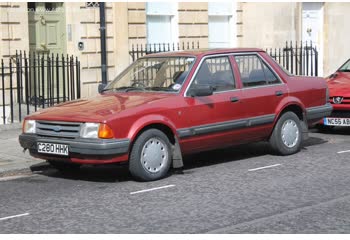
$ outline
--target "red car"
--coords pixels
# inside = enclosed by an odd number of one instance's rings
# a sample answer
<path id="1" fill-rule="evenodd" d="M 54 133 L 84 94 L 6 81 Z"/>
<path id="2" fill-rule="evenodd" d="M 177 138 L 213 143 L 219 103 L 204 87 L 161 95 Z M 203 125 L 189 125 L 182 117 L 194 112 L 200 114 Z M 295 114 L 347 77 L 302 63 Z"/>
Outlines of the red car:
<path id="1" fill-rule="evenodd" d="M 323 124 L 326 126 L 350 126 L 350 59 L 342 65 L 336 72 L 327 78 L 327 83 L 329 88 L 330 96 L 329 101 L 333 106 L 333 111 L 331 115 L 323 120 Z"/>
<path id="2" fill-rule="evenodd" d="M 83 99 L 61 104 L 51 108 L 42 110 L 25 118 L 23 125 L 23 134 L 18 138 L 22 147 L 29 150 L 32 156 L 44 159 L 58 168 L 76 167 L 82 164 L 105 164 L 127 162 L 131 173 L 135 178 L 145 181 L 160 179 L 166 175 L 171 165 L 175 168 L 183 166 L 182 157 L 186 154 L 258 141 L 269 141 L 273 150 L 280 155 L 294 154 L 300 150 L 302 141 L 307 137 L 308 126 L 316 123 L 331 113 L 332 107 L 328 102 L 327 87 L 324 79 L 315 77 L 301 77 L 293 76 L 286 72 L 266 53 L 259 49 L 220 49 L 159 53 L 140 58 L 130 66 L 106 86 L 99 87 L 100 95 L 89 99 Z"/>

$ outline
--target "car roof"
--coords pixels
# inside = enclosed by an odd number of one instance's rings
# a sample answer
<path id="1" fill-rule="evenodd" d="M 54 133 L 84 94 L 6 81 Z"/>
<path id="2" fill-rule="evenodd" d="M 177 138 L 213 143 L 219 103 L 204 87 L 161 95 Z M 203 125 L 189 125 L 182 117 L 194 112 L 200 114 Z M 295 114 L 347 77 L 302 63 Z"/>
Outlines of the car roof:
<path id="1" fill-rule="evenodd" d="M 264 50 L 257 48 L 216 48 L 214 49 L 191 49 L 178 51 L 166 52 L 155 53 L 147 55 L 145 56 L 150 57 L 163 57 L 168 56 L 166 57 L 177 56 L 197 56 L 219 54 L 231 53 L 250 52 L 264 52 Z"/>

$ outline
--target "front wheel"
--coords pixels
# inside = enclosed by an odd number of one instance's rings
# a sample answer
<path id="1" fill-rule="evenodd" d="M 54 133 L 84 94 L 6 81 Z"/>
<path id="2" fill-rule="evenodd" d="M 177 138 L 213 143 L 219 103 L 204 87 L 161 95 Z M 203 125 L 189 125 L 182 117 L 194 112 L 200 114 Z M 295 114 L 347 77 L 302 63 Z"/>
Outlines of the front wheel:
<path id="1" fill-rule="evenodd" d="M 275 152 L 281 155 L 290 155 L 300 151 L 302 139 L 302 132 L 301 127 L 300 120 L 296 114 L 292 112 L 286 112 L 280 117 L 275 126 L 269 141 L 272 148 Z"/>
<path id="2" fill-rule="evenodd" d="M 133 146 L 130 154 L 129 163 L 129 170 L 132 175 L 136 178 L 143 181 L 151 181 L 160 179 L 164 177 L 167 173 L 170 167 L 172 157 L 171 148 L 171 144 L 167 136 L 161 131 L 157 129 L 149 129 L 142 133 L 136 140 Z"/>

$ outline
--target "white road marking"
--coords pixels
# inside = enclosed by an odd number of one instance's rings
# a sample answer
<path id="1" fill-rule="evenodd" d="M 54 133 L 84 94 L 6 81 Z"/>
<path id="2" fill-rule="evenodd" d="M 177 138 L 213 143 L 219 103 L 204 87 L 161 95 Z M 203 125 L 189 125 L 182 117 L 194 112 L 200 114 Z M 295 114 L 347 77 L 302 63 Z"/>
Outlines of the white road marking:
<path id="1" fill-rule="evenodd" d="M 152 191 L 163 189 L 173 187 L 175 187 L 175 185 L 167 185 L 165 186 L 159 187 L 148 189 L 138 191 L 132 192 L 130 192 L 131 195 L 141 193 Z"/>
<path id="2" fill-rule="evenodd" d="M 350 152 L 350 150 L 344 150 L 346 151 L 341 151 L 337 152 L 338 154 Z"/>
<path id="3" fill-rule="evenodd" d="M 8 181 L 18 179 L 24 178 L 28 178 L 34 176 L 34 174 L 30 174 L 32 175 L 18 175 L 12 176 L 0 177 L 0 182 L 3 181 Z"/>
<path id="4" fill-rule="evenodd" d="M 25 213 L 23 214 L 15 215 L 2 218 L 0 218 L 0 222 L 1 221 L 14 218 L 25 216 L 29 215 L 29 213 Z"/>
<path id="5" fill-rule="evenodd" d="M 280 164 L 273 164 L 275 165 L 271 165 L 257 168 L 247 170 L 250 171 L 255 171 L 263 169 L 276 167 L 282 165 Z"/>

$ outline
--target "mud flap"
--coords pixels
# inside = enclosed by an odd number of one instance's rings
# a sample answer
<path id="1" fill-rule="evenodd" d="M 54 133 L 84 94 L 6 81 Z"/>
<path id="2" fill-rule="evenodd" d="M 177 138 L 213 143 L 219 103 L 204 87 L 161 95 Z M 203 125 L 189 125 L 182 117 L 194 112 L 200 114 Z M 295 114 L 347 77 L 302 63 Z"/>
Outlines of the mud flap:
<path id="1" fill-rule="evenodd" d="M 301 121 L 300 120 L 302 131 L 302 141 L 306 141 L 309 137 L 308 122 L 307 124 L 305 113 L 303 115 L 303 119 L 305 120 Z"/>
<path id="2" fill-rule="evenodd" d="M 173 168 L 182 168 L 184 166 L 183 161 L 182 155 L 179 143 L 178 144 L 178 140 L 176 136 L 175 137 L 175 143 L 173 147 Z"/>

